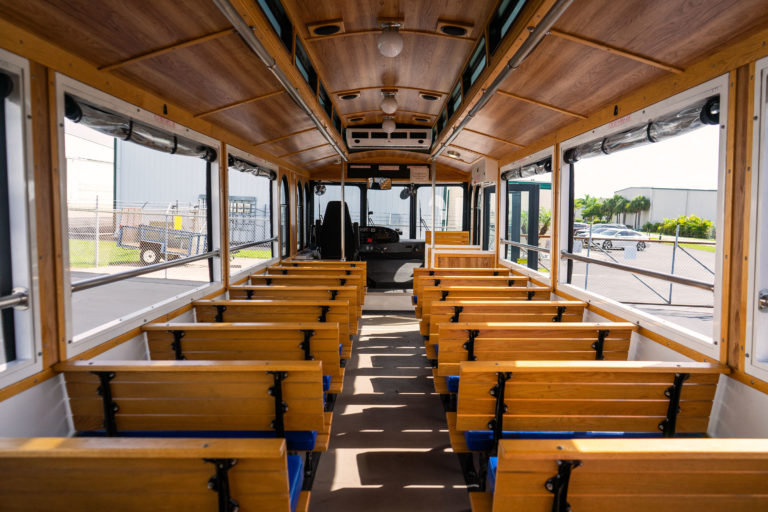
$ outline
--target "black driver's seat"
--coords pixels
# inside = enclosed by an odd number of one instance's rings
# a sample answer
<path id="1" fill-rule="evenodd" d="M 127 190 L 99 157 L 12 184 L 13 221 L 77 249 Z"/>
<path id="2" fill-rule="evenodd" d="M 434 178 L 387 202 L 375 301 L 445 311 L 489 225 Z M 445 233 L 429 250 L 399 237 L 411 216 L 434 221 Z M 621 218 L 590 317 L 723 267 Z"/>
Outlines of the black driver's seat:
<path id="1" fill-rule="evenodd" d="M 341 216 L 341 201 L 330 201 L 327 205 L 321 226 L 318 235 L 318 244 L 322 259 L 341 259 L 341 238 L 340 234 L 341 230 L 340 222 Z M 357 224 L 352 223 L 348 207 L 345 201 L 344 205 L 345 247 L 345 258 L 348 260 L 356 260 L 359 256 L 359 238 Z"/>

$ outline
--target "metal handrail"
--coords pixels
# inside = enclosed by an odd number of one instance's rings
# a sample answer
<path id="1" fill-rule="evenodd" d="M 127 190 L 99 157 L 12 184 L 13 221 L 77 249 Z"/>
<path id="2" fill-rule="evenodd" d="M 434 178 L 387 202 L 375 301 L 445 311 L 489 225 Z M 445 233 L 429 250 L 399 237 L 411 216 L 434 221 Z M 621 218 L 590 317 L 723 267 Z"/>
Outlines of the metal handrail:
<path id="1" fill-rule="evenodd" d="M 563 258 L 589 263 L 629 272 L 634 274 L 638 274 L 670 282 L 694 287 L 704 289 L 710 291 L 714 291 L 714 284 L 661 272 L 645 269 L 638 268 L 588 257 L 578 255 L 564 251 L 560 251 Z"/>
<path id="2" fill-rule="evenodd" d="M 504 239 L 500 239 L 500 243 L 505 245 L 509 245 L 523 249 L 535 251 L 542 252 L 549 254 L 550 250 L 549 249 L 513 241 L 511 241 Z"/>
<path id="3" fill-rule="evenodd" d="M 79 281 L 71 284 L 71 291 L 76 292 L 115 282 L 174 267 L 201 260 L 208 259 L 213 257 L 220 256 L 221 250 L 215 250 L 194 256 L 157 264 L 147 266 L 140 269 L 123 272 Z"/>
<path id="4" fill-rule="evenodd" d="M 238 251 L 249 248 L 254 246 L 276 241 L 279 239 L 276 237 L 272 237 L 272 238 L 254 242 L 250 242 L 231 247 L 230 248 L 230 252 Z"/>
<path id="5" fill-rule="evenodd" d="M 10 295 L 0 297 L 0 310 L 12 308 L 19 310 L 26 310 L 29 306 L 29 291 L 24 288 L 14 288 Z"/>

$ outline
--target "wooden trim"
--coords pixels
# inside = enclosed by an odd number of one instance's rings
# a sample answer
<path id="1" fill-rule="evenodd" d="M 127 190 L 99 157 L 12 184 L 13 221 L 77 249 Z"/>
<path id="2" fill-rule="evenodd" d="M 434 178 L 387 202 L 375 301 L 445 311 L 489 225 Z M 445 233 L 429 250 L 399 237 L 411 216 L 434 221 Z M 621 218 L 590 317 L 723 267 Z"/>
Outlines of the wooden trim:
<path id="1" fill-rule="evenodd" d="M 220 259 L 222 263 L 222 282 L 225 288 L 229 287 L 230 279 L 230 255 L 229 240 L 230 236 L 229 229 L 229 165 L 219 165 L 220 183 L 219 193 L 220 203 L 221 255 Z M 221 162 L 228 163 L 228 157 L 227 144 L 221 141 L 219 152 Z"/>
<path id="2" fill-rule="evenodd" d="M 312 163 L 318 162 L 319 161 L 324 160 L 335 157 L 339 157 L 338 156 L 337 154 L 332 154 L 334 155 L 331 155 L 323 157 L 308 161 L 309 162 L 304 162 L 302 165 L 306 166 Z"/>
<path id="3" fill-rule="evenodd" d="M 494 157 L 476 150 L 457 145 L 452 143 L 447 147 L 453 147 L 462 151 L 468 152 L 495 160 L 497 160 L 498 159 Z"/>
<path id="4" fill-rule="evenodd" d="M 500 89 L 496 92 L 501 95 L 531 104 L 552 110 L 563 114 L 581 119 L 586 119 L 587 117 L 585 115 L 569 111 L 556 106 L 521 96 Z"/>
<path id="5" fill-rule="evenodd" d="M 286 92 L 282 90 L 275 91 L 243 100 L 242 100 L 215 108 L 214 109 L 196 114 L 192 117 L 198 118 L 203 117 L 241 106 L 247 104 L 259 101 L 283 94 Z"/>
<path id="6" fill-rule="evenodd" d="M 19 394 L 58 375 L 58 373 L 51 368 L 46 368 L 44 370 L 3 388 L 0 391 L 0 402 Z"/>
<path id="7" fill-rule="evenodd" d="M 632 60 L 667 71 L 678 74 L 683 73 L 684 69 L 668 64 L 625 50 L 601 42 L 580 36 L 553 29 L 549 33 L 550 35 L 564 39 L 597 49 Z"/>
<path id="8" fill-rule="evenodd" d="M 768 382 L 748 374 L 741 370 L 732 370 L 729 376 L 733 378 L 739 382 L 745 385 L 755 389 L 763 393 L 768 394 Z"/>
<path id="9" fill-rule="evenodd" d="M 363 91 L 372 90 L 391 89 L 393 86 L 383 85 L 376 85 L 378 86 L 357 87 L 359 88 L 329 92 L 329 95 L 343 95 L 349 93 L 357 92 L 358 93 Z M 440 91 L 421 88 L 397 85 L 397 90 L 410 90 L 432 94 L 439 96 L 445 96 L 449 94 L 449 92 Z M 355 101 L 354 99 L 349 101 Z"/>
<path id="10" fill-rule="evenodd" d="M 481 132 L 467 128 L 465 127 L 463 131 L 483 136 L 490 139 L 509 145 L 515 146 L 519 148 L 524 148 L 525 146 L 497 137 Z"/>
<path id="11" fill-rule="evenodd" d="M 280 158 L 284 158 L 293 156 L 298 154 L 327 146 L 329 146 L 329 142 L 325 142 L 325 143 L 307 148 L 296 151 L 282 155 Z"/>
<path id="12" fill-rule="evenodd" d="M 192 113 L 178 106 L 111 73 L 98 70 L 93 64 L 46 41 L 39 37 L 0 18 L 0 47 L 36 62 L 49 67 L 52 72 L 60 72 L 98 90 L 143 109 L 165 119 L 215 139 L 224 141 L 255 156 L 294 170 L 294 165 L 280 160 L 275 156 L 257 148 L 248 141 L 220 126 L 195 117 Z M 55 99 L 55 90 L 49 95 Z M 168 113 L 164 114 L 164 106 Z M 55 116 L 52 122 L 56 123 Z"/>
<path id="13" fill-rule="evenodd" d="M 304 129 L 294 132 L 278 137 L 261 142 L 256 143 L 254 144 L 256 147 L 265 145 L 280 141 L 286 139 L 293 137 L 293 136 L 309 132 L 318 129 L 314 127 Z"/>
<path id="14" fill-rule="evenodd" d="M 345 118 L 350 117 L 371 114 L 381 114 L 385 116 L 390 114 L 384 114 L 382 110 L 378 109 L 379 110 L 374 110 L 356 111 L 342 114 Z M 410 114 L 434 118 L 437 115 L 424 112 L 398 109 L 392 116 L 402 113 L 403 114 Z"/>
<path id="15" fill-rule="evenodd" d="M 550 225 L 551 229 L 550 260 L 550 285 L 555 288 L 559 279 L 560 261 L 560 213 L 561 190 L 559 185 L 561 178 L 561 167 L 562 163 L 561 158 L 560 143 L 554 145 L 552 159 L 552 174 L 551 178 L 552 192 L 552 197 L 551 220 Z"/>
<path id="16" fill-rule="evenodd" d="M 154 50 L 110 64 L 98 67 L 99 71 L 112 71 L 118 68 L 143 60 L 151 58 L 177 50 L 193 46 L 221 38 L 234 33 L 234 29 L 227 29 L 220 31 L 193 38 L 161 48 Z"/>
<path id="17" fill-rule="evenodd" d="M 366 35 L 376 35 L 381 33 L 382 29 L 364 29 L 366 30 L 338 32 L 338 33 L 325 36 L 314 36 L 307 38 L 302 38 L 307 42 L 311 43 L 316 41 Z M 407 34 L 424 36 L 437 37 L 446 39 L 450 39 L 462 41 L 467 41 L 475 43 L 478 40 L 465 36 L 454 36 L 434 31 L 410 29 L 399 29 L 399 34 Z"/>
<path id="18" fill-rule="evenodd" d="M 729 99 L 725 122 L 727 130 L 725 163 L 726 169 L 724 188 L 724 194 L 723 217 L 724 221 L 722 243 L 722 272 L 721 279 L 722 287 L 720 291 L 721 315 L 720 332 L 718 336 L 720 348 L 720 360 L 733 365 L 737 369 L 736 362 L 729 353 L 729 342 L 727 338 L 729 329 L 728 323 L 730 307 L 731 264 L 733 224 L 732 214 L 734 197 L 733 190 L 733 179 L 736 157 L 737 138 L 743 137 L 743 120 L 739 120 L 740 124 L 736 126 L 737 111 L 742 115 L 743 105 L 746 100 L 741 87 L 737 86 L 738 70 L 729 72 L 728 89 Z"/>

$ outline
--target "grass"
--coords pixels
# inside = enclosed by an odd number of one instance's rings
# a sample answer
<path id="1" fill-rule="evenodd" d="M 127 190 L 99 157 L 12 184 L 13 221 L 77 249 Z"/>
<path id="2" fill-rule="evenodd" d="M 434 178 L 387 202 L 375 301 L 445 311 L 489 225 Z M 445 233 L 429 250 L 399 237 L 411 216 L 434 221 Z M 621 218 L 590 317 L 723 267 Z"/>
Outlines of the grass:
<path id="1" fill-rule="evenodd" d="M 694 249 L 714 253 L 716 252 L 716 247 L 712 245 L 705 245 L 689 243 L 679 243 L 679 247 Z"/>
<path id="2" fill-rule="evenodd" d="M 116 242 L 112 241 L 99 241 L 99 266 L 104 266 L 131 263 L 138 263 L 140 256 L 138 249 L 126 249 L 118 247 Z M 70 239 L 69 242 L 69 251 L 70 267 L 77 268 L 87 268 L 95 266 L 95 241 Z"/>
<path id="3" fill-rule="evenodd" d="M 231 254 L 231 256 L 238 258 L 266 259 L 270 259 L 272 257 L 271 250 L 267 249 L 246 249 Z"/>

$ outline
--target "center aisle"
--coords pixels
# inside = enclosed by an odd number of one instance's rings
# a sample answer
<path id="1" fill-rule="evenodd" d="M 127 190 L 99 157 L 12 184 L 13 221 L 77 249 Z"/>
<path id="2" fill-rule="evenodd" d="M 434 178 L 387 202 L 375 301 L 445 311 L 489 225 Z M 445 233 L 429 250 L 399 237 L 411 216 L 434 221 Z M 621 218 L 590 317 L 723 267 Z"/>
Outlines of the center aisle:
<path id="1" fill-rule="evenodd" d="M 451 452 L 449 438 L 440 397 L 434 392 L 432 373 L 424 354 L 423 344 L 415 317 L 404 313 L 366 315 L 362 317 L 360 341 L 355 344 L 352 357 L 347 363 L 343 393 L 337 399 L 334 410 L 333 427 L 329 450 L 321 458 L 311 496 L 310 507 L 311 512 L 334 511 L 469 511 L 470 507 L 465 486 L 456 456 Z"/>

